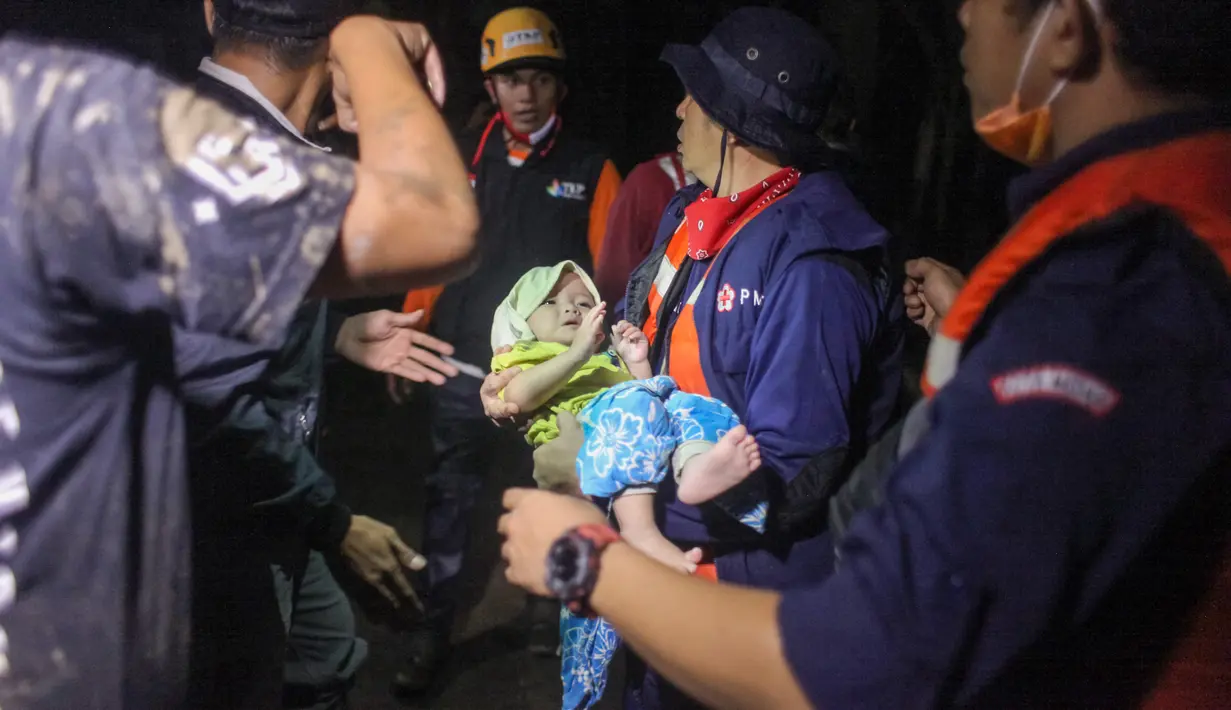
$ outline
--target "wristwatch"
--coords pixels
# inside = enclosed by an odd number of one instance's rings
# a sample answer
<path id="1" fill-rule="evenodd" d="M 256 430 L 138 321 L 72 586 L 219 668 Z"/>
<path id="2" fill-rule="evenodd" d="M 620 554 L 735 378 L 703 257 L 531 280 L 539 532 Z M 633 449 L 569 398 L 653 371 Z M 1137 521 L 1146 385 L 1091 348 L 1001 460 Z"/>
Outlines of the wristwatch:
<path id="1" fill-rule="evenodd" d="M 573 614 L 580 616 L 595 616 L 587 604 L 597 582 L 601 555 L 606 546 L 621 539 L 617 532 L 605 524 L 587 524 L 571 529 L 554 542 L 548 553 L 546 579 L 546 585 L 553 596 L 561 600 Z"/>

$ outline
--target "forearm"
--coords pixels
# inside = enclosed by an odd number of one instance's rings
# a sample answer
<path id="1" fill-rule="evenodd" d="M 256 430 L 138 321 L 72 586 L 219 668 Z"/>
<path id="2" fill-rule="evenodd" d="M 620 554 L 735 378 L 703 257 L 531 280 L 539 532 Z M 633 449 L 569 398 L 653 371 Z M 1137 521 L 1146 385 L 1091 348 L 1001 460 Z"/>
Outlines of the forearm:
<path id="1" fill-rule="evenodd" d="M 315 292 L 330 295 L 342 288 L 342 295 L 381 294 L 447 282 L 465 275 L 473 266 L 478 215 L 465 167 L 440 114 L 419 83 L 396 34 L 383 28 L 373 31 L 373 18 L 358 17 L 346 21 L 333 33 L 334 54 L 348 76 L 359 129 L 360 156 L 355 193 L 344 222 L 340 244 L 326 264 Z"/>
<path id="2" fill-rule="evenodd" d="M 587 360 L 584 354 L 577 354 L 571 349 L 546 362 L 520 373 L 506 386 L 503 396 L 506 402 L 517 405 L 521 412 L 531 412 L 539 408 L 558 392 Z"/>
<path id="3" fill-rule="evenodd" d="M 373 18 L 355 17 L 342 23 L 331 37 L 336 56 L 351 84 L 352 97 L 359 127 L 360 163 L 366 167 L 391 174 L 407 174 L 431 182 L 439 181 L 441 192 L 470 193 L 468 179 L 453 140 L 432 100 L 418 80 L 398 38 L 393 31 L 373 31 L 362 24 L 382 24 Z"/>
<path id="4" fill-rule="evenodd" d="M 623 637 L 650 665 L 690 695 L 715 708 L 809 708 L 809 704 L 786 662 L 776 614 L 780 597 L 773 593 L 717 584 L 679 574 L 649 559 L 625 544 L 615 544 L 604 554 L 600 579 L 591 600 L 596 611 L 613 624 Z"/>

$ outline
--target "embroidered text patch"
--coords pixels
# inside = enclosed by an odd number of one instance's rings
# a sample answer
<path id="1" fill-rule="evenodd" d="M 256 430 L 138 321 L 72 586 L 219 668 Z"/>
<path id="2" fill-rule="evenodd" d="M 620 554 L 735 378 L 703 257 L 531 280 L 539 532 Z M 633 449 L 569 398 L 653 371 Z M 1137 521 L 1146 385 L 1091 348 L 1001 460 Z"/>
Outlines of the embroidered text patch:
<path id="1" fill-rule="evenodd" d="M 1060 364 L 1044 364 L 1021 369 L 994 378 L 990 384 L 999 404 L 1005 405 L 1028 399 L 1050 399 L 1063 401 L 1084 408 L 1095 416 L 1104 416 L 1114 409 L 1120 398 L 1119 392 L 1098 377 L 1074 367 Z"/>

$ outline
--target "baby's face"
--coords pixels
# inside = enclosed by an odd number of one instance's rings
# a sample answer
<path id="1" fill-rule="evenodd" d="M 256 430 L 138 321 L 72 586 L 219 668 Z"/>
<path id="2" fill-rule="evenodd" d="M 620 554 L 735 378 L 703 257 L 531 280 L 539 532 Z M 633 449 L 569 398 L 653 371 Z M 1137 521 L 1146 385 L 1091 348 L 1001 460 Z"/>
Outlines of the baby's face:
<path id="1" fill-rule="evenodd" d="M 568 273 L 560 279 L 546 301 L 539 306 L 528 318 L 527 322 L 538 341 L 571 345 L 578 328 L 586 314 L 596 306 L 594 299 L 577 273 Z"/>

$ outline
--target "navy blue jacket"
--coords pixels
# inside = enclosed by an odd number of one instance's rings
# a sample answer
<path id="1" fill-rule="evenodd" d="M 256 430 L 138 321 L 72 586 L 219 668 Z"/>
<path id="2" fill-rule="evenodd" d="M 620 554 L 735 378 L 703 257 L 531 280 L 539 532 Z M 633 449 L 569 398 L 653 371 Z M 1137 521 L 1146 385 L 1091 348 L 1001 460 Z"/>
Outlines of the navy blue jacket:
<path id="1" fill-rule="evenodd" d="M 1174 213 L 1161 205 L 1137 202 L 1063 235 L 998 293 L 965 343 L 955 375 L 918 414 L 922 422 L 886 480 L 883 503 L 854 517 L 841 544 L 839 570 L 823 584 L 789 591 L 778 610 L 786 657 L 814 706 L 825 708 L 1040 707 L 1137 707 L 1173 637 L 1185 631 L 1185 605 L 1191 605 L 1211 564 L 1207 548 L 1220 549 L 1228 528 L 1231 480 L 1217 462 L 1231 452 L 1231 281 L 1211 249 Z M 1221 127 L 1231 131 L 1231 115 L 1169 115 L 1112 130 L 1015 183 L 1010 194 L 1016 220 L 1060 186 L 1100 161 Z M 1215 177 L 1204 189 L 1226 196 L 1226 178 Z M 1120 189 L 1113 181 L 1089 199 L 1096 203 Z"/>
<path id="2" fill-rule="evenodd" d="M 805 175 L 791 193 L 751 220 L 717 256 L 696 264 L 684 294 L 706 279 L 694 306 L 702 369 L 712 395 L 730 405 L 757 438 L 766 467 L 763 482 L 770 493 L 785 490 L 810 460 L 827 451 L 860 452 L 885 429 L 895 409 L 901 382 L 901 298 L 890 265 L 890 234 L 867 214 L 836 172 Z M 767 540 L 751 535 L 709 506 L 697 508 L 677 502 L 673 482 L 667 480 L 656 497 L 663 508 L 665 535 L 681 543 L 716 543 L 720 579 L 776 588 L 825 575 L 830 553 L 825 539 Z M 666 209 L 651 256 L 633 274 L 626 299 L 628 320 L 642 325 L 648 313 L 647 295 L 667 244 L 683 216 L 683 209 L 705 188 L 696 185 L 679 193 Z M 727 285 L 737 294 L 732 310 L 719 312 L 716 294 Z"/>

